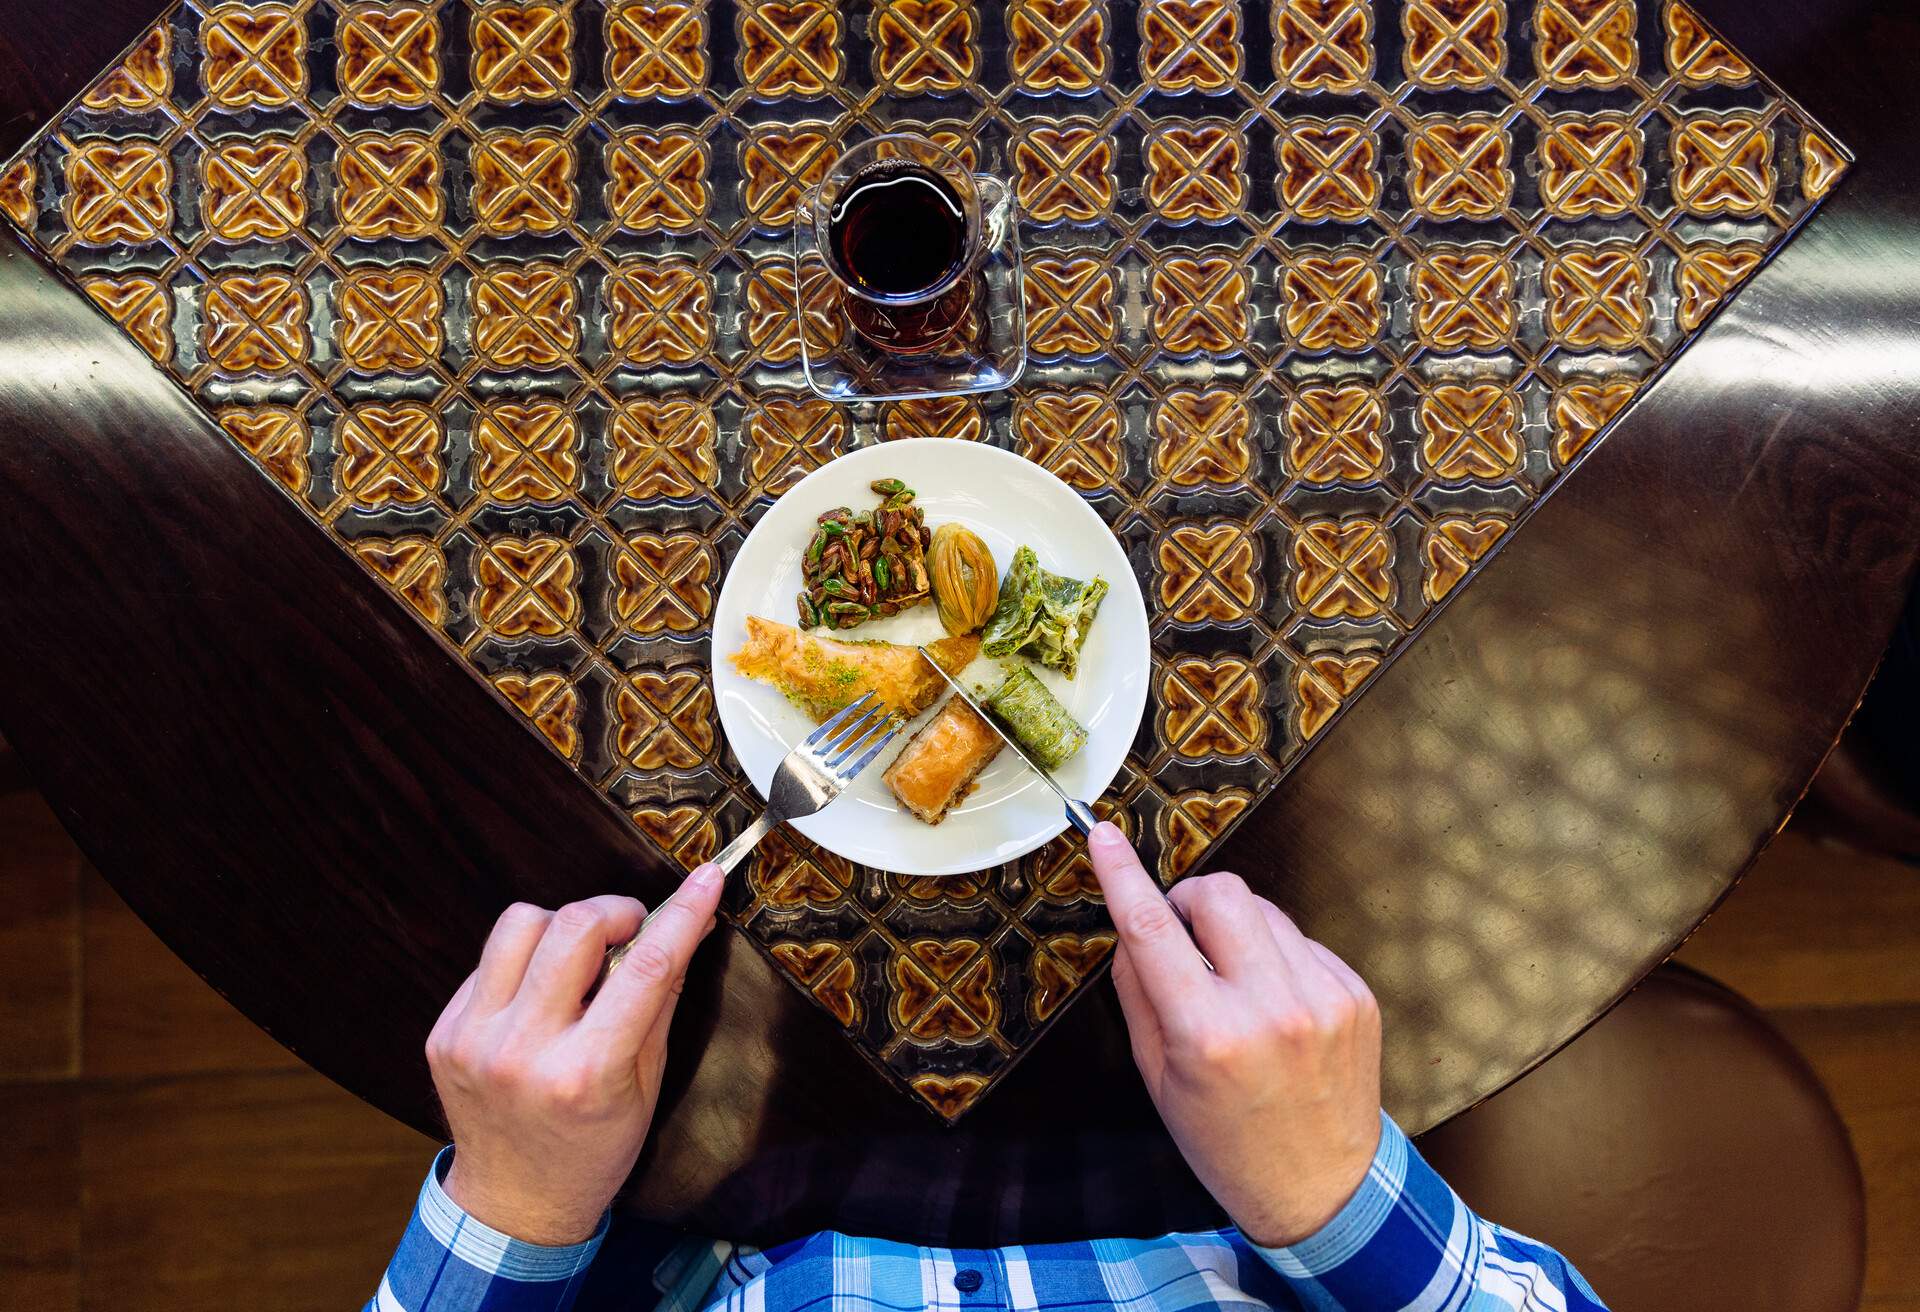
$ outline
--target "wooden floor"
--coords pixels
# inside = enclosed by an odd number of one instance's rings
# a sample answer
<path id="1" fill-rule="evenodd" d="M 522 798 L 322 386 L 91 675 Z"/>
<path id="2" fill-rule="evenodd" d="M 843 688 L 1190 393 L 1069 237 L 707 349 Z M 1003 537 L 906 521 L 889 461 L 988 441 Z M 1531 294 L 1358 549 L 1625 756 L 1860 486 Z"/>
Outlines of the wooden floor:
<path id="1" fill-rule="evenodd" d="M 1788 828 L 1712 918 L 1685 946 L 1679 959 L 1737 989 L 1765 1009 L 1817 1070 L 1842 1113 L 1863 1166 L 1868 1196 L 1869 1258 L 1864 1308 L 1880 1312 L 1902 1309 L 1920 1312 L 1920 869 L 1813 841 Z"/>
<path id="2" fill-rule="evenodd" d="M 165 950 L 78 855 L 35 794 L 0 795 L 0 1308 L 44 1311 L 252 1307 L 287 1310 L 354 1308 L 370 1294 L 405 1217 L 434 1145 L 335 1088 L 261 1034 Z M 1681 956 L 1764 1005 L 1819 1069 L 1844 1114 L 1866 1168 L 1871 1233 L 1867 1309 L 1920 1311 L 1920 980 L 1920 871 L 1823 846 L 1790 830 Z"/>

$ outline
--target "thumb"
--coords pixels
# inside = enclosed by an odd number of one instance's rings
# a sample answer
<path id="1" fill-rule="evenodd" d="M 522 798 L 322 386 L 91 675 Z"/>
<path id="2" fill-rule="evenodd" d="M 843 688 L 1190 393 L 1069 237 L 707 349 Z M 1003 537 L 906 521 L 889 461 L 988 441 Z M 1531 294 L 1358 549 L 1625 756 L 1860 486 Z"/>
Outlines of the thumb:
<path id="1" fill-rule="evenodd" d="M 1163 1063 L 1164 1040 L 1159 1019 L 1143 989 L 1132 961 L 1124 944 L 1116 943 L 1110 972 L 1127 1027 L 1136 1064 L 1152 1088 L 1157 1082 L 1159 1070 Z"/>

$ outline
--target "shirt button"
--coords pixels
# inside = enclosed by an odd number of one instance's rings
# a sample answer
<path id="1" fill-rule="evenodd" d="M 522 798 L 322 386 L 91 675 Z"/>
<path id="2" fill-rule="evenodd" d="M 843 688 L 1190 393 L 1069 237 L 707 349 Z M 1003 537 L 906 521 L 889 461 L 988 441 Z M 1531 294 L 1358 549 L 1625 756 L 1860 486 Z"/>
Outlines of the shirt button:
<path id="1" fill-rule="evenodd" d="M 970 1294 L 978 1290 L 983 1282 L 983 1277 L 979 1271 L 971 1269 L 964 1269 L 957 1272 L 953 1279 L 953 1284 L 958 1291 L 964 1294 Z"/>

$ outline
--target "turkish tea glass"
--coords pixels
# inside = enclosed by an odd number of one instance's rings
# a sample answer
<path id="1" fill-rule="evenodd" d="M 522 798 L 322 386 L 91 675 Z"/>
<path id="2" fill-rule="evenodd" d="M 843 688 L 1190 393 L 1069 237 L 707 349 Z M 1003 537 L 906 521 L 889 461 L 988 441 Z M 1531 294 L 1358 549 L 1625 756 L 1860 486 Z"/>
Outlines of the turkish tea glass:
<path id="1" fill-rule="evenodd" d="M 999 179 L 971 172 L 957 156 L 923 136 L 897 132 L 874 137 L 844 152 L 810 193 L 795 228 L 795 282 L 803 363 L 810 388 L 833 400 L 893 400 L 990 391 L 1012 385 L 1025 365 L 1025 329 L 1013 196 Z"/>

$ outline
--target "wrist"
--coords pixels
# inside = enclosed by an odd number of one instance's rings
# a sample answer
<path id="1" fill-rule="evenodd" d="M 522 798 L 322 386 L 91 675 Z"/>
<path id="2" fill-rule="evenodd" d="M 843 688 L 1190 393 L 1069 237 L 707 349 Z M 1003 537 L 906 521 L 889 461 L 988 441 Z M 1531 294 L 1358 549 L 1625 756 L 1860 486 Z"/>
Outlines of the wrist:
<path id="1" fill-rule="evenodd" d="M 1280 1249 L 1300 1244 L 1321 1233 L 1344 1211 L 1365 1182 L 1383 1141 L 1377 1116 L 1350 1150 L 1311 1177 L 1289 1183 L 1285 1199 L 1277 1206 L 1264 1209 L 1246 1219 L 1233 1218 L 1244 1237 L 1257 1248 Z"/>
<path id="2" fill-rule="evenodd" d="M 541 1192 L 509 1181 L 456 1149 L 440 1186 L 450 1200 L 473 1220 L 511 1239 L 536 1246 L 554 1248 L 573 1247 L 597 1236 L 606 1207 L 567 1200 L 557 1201 Z"/>

